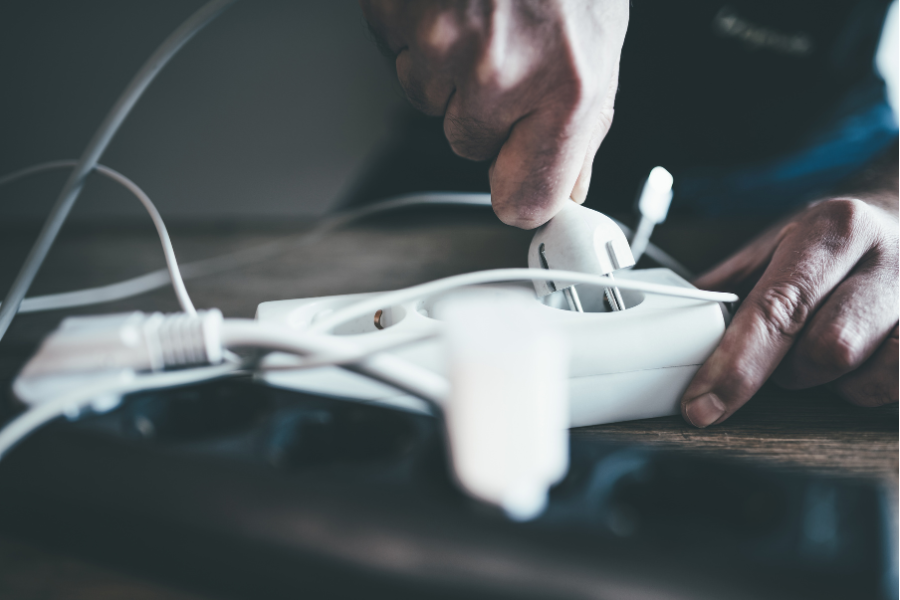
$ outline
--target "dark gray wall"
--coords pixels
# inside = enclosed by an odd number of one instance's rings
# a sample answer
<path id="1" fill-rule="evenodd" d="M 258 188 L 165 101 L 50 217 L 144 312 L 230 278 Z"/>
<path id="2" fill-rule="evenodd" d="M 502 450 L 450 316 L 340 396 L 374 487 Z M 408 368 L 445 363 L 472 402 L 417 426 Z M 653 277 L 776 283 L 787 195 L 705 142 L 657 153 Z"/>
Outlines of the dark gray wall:
<path id="1" fill-rule="evenodd" d="M 390 114 L 404 104 L 389 65 L 370 41 L 356 1 L 241 0 L 190 42 L 159 76 L 124 125 L 101 161 L 131 177 L 153 197 L 164 217 L 175 220 L 277 218 L 320 212 L 337 200 L 387 133 Z M 44 160 L 77 157 L 125 84 L 163 38 L 203 2 L 195 0 L 43 0 L 5 1 L 0 6 L 0 174 Z M 0 189 L 0 220 L 8 222 L 45 215 L 66 175 L 61 172 Z M 73 214 L 75 220 L 140 216 L 141 208 L 112 185 L 92 180 Z"/>

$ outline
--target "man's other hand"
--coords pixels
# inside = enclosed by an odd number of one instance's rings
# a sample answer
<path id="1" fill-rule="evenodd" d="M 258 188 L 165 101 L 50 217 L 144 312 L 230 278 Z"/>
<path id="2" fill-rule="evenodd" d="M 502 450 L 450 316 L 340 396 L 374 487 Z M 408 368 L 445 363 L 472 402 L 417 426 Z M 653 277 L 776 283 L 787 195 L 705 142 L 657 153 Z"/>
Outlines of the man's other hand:
<path id="1" fill-rule="evenodd" d="M 549 0 L 545 2 L 457 0 L 434 1 L 412 0 L 361 0 L 364 14 L 381 46 L 395 58 L 398 78 L 412 105 L 427 114 L 444 117 L 444 132 L 455 154 L 476 161 L 491 160 L 490 179 L 493 208 L 503 222 L 530 230 L 550 219 L 569 197 L 582 203 L 589 187 L 593 159 L 612 122 L 620 54 L 628 21 L 628 0 Z"/>
<path id="2" fill-rule="evenodd" d="M 898 402 L 898 203 L 895 158 L 893 162 L 893 189 L 880 194 L 858 197 L 839 197 L 817 202 L 764 234 L 734 256 L 694 282 L 699 288 L 736 291 L 759 279 L 741 305 L 718 348 L 698 372 L 681 401 L 682 414 L 693 426 L 704 427 L 724 421 L 748 401 L 770 376 L 775 383 L 787 389 L 803 389 L 828 383 L 849 401 L 866 407 Z"/>

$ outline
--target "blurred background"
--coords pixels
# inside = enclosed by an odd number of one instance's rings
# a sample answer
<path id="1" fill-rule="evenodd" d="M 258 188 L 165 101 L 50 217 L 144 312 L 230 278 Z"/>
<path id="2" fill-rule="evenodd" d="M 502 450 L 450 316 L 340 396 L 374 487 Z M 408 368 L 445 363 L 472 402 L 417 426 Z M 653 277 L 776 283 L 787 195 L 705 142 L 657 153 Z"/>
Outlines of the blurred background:
<path id="1" fill-rule="evenodd" d="M 129 176 L 149 193 L 167 222 L 252 219 L 272 221 L 320 213 L 343 197 L 365 163 L 383 147 L 391 119 L 408 110 L 390 64 L 371 41 L 356 0 L 301 2 L 289 0 L 257 0 L 237 3 L 187 45 L 151 85 L 114 140 L 101 161 Z M 0 174 L 43 161 L 77 157 L 130 78 L 163 39 L 204 2 L 199 0 L 114 1 L 8 0 L 0 4 L 0 66 L 4 90 L 0 97 Z M 45 216 L 68 174 L 64 170 L 14 183 L 0 195 L 0 225 L 9 226 L 19 221 L 35 222 Z M 93 177 L 70 217 L 76 222 L 100 219 L 147 219 L 141 206 L 115 185 Z"/>
<path id="2" fill-rule="evenodd" d="M 168 224 L 285 224 L 332 209 L 407 192 L 429 190 L 488 191 L 487 164 L 464 161 L 453 154 L 443 136 L 441 119 L 423 117 L 408 107 L 390 61 L 377 51 L 355 0 L 320 2 L 256 0 L 237 3 L 189 43 L 151 84 L 101 160 L 127 175 L 148 192 Z M 630 214 L 634 197 L 650 168 L 661 163 L 676 175 L 674 216 L 709 217 L 733 205 L 733 216 L 772 219 L 790 204 L 817 197 L 855 172 L 897 134 L 872 57 L 882 31 L 886 0 L 842 1 L 823 14 L 812 1 L 741 3 L 752 20 L 776 13 L 787 28 L 807 28 L 823 49 L 804 60 L 757 51 L 712 32 L 722 3 L 699 1 L 680 7 L 658 0 L 634 3 L 623 55 L 615 124 L 598 152 L 588 205 L 618 216 Z M 5 87 L 0 99 L 0 174 L 50 159 L 77 158 L 118 95 L 151 52 L 183 20 L 202 4 L 201 0 L 114 1 L 9 0 L 0 4 L 0 69 Z M 1 190 L 0 227 L 38 223 L 46 214 L 68 174 L 63 171 L 25 179 Z M 93 176 L 70 218 L 74 225 L 147 221 L 140 206 L 113 183 Z M 802 154 L 833 139 L 841 140 L 834 163 L 818 166 L 792 186 L 783 186 L 784 169 L 807 170 Z M 878 61 L 896 110 L 897 51 Z M 852 120 L 867 110 L 871 113 L 863 127 Z"/>

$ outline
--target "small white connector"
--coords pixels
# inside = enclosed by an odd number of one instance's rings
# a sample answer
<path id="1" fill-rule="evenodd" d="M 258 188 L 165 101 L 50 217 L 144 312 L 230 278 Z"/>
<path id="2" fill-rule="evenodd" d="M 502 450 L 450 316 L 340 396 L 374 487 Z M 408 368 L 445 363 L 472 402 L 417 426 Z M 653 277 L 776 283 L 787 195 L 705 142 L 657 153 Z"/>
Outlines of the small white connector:
<path id="1" fill-rule="evenodd" d="M 631 249 L 636 263 L 642 257 L 648 245 L 653 230 L 655 226 L 665 221 L 673 196 L 673 177 L 665 168 L 658 166 L 653 168 L 644 184 L 637 204 L 641 217 L 631 244 Z"/>

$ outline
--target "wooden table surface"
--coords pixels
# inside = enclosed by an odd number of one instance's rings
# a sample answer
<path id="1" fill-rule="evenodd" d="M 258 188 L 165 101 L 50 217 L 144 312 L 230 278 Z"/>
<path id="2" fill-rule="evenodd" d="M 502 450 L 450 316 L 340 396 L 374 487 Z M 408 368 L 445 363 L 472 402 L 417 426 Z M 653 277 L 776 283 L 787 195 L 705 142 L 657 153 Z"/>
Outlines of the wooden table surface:
<path id="1" fill-rule="evenodd" d="M 260 301 L 393 289 L 456 273 L 499 267 L 524 266 L 530 234 L 501 225 L 488 211 L 420 209 L 389 217 L 382 217 L 331 235 L 310 246 L 301 242 L 310 222 L 170 228 L 176 251 L 182 263 L 283 239 L 287 240 L 279 253 L 263 261 L 186 283 L 197 307 L 219 307 L 228 317 L 252 317 Z M 725 456 L 792 469 L 879 480 L 889 489 L 896 507 L 898 479 L 898 406 L 864 409 L 850 406 L 822 388 L 795 394 L 768 387 L 724 424 L 704 430 L 693 429 L 676 416 L 585 428 L 572 431 L 575 436 L 599 436 L 606 440 L 652 444 L 676 451 Z M 0 598 L 133 599 L 194 599 L 210 597 L 200 592 L 175 588 L 134 573 L 127 573 L 24 540 L 0 535 Z M 155 235 L 149 225 L 113 225 L 66 229 L 33 287 L 33 294 L 57 292 L 114 282 L 165 266 Z M 19 316 L 0 346 L 0 388 L 5 394 L 14 375 L 41 339 L 66 314 L 93 314 L 137 309 L 172 311 L 179 309 L 170 289 L 161 289 L 133 299 L 72 311 Z M 654 239 L 694 269 L 707 267 L 750 236 L 760 223 L 683 221 L 667 222 Z M 6 290 L 32 241 L 35 230 L 0 226 L 0 290 Z"/>

